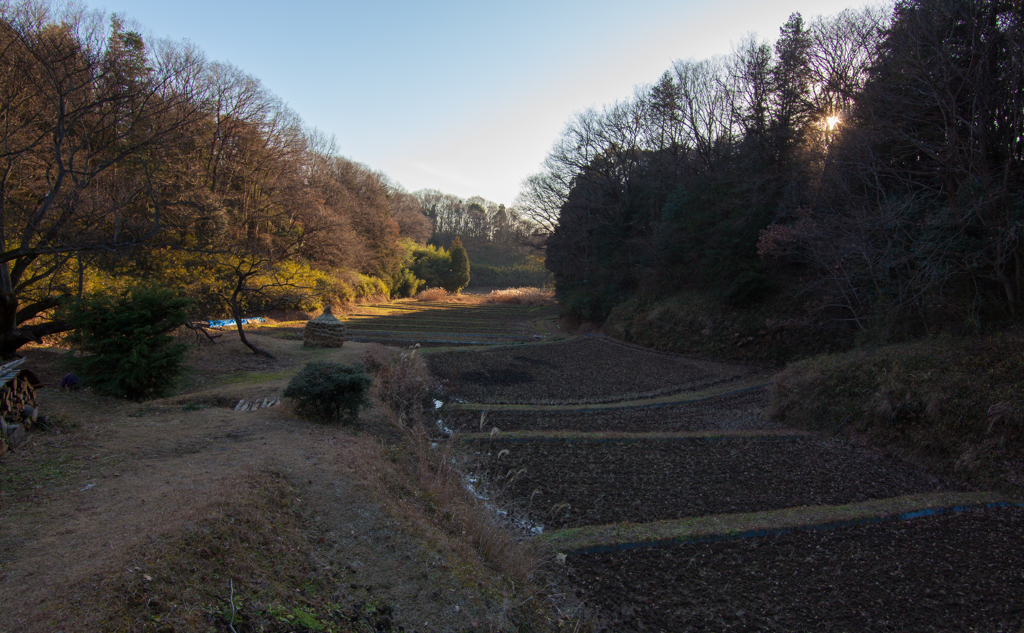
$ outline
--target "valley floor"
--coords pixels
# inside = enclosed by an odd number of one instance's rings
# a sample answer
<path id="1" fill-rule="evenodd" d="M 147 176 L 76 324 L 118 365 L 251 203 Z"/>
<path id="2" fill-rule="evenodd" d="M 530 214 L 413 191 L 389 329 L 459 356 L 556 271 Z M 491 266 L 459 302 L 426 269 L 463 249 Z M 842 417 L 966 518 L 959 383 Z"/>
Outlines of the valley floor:
<path id="1" fill-rule="evenodd" d="M 1024 623 L 1024 510 L 1016 500 L 951 481 L 863 446 L 773 424 L 762 413 L 771 376 L 762 368 L 654 352 L 604 338 L 563 335 L 548 308 L 403 304 L 365 308 L 348 318 L 354 337 L 420 347 L 444 391 L 434 441 L 453 433 L 454 458 L 480 501 L 498 511 L 545 559 L 535 576 L 552 630 L 651 631 L 1017 631 Z M 298 324 L 281 324 L 250 333 L 277 358 L 257 360 L 229 336 L 195 351 L 192 370 L 179 395 L 142 404 L 44 388 L 39 397 L 42 409 L 60 424 L 0 461 L 0 631 L 191 630 L 462 631 L 522 630 L 515 590 L 506 579 L 395 498 L 394 449 L 379 435 L 371 412 L 358 430 L 313 424 L 296 418 L 287 405 L 235 412 L 234 403 L 279 397 L 291 376 L 308 360 L 358 362 L 368 343 L 350 341 L 340 350 L 303 349 Z M 55 350 L 27 350 L 30 364 L 51 384 L 61 378 Z"/>

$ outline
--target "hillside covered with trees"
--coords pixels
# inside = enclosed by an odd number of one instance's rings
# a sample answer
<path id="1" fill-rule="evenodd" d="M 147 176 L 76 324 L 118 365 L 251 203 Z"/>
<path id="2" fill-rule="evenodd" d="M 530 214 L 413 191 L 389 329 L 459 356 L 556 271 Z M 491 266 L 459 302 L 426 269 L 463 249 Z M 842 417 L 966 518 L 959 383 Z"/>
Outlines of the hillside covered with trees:
<path id="1" fill-rule="evenodd" d="M 655 84 L 638 88 L 630 100 L 577 114 L 554 145 L 541 172 L 527 180 L 518 206 L 547 231 L 547 267 L 553 272 L 563 311 L 578 319 L 606 323 L 606 330 L 623 338 L 680 350 L 708 350 L 707 340 L 718 340 L 716 354 L 746 353 L 736 347 L 750 341 L 753 355 L 782 360 L 796 352 L 843 348 L 858 340 L 893 340 L 942 332 L 969 333 L 1020 320 L 1024 306 L 1024 170 L 1024 14 L 1019 3 L 967 0 L 906 0 L 886 9 L 866 8 L 808 20 L 793 13 L 772 43 L 749 36 L 724 57 L 677 61 Z"/>
<path id="2" fill-rule="evenodd" d="M 316 309 L 361 298 L 410 296 L 425 285 L 447 285 L 450 241 L 461 234 L 470 250 L 521 251 L 532 230 L 513 210 L 478 199 L 465 200 L 433 191 L 411 194 L 383 174 L 340 155 L 332 139 L 309 127 L 256 78 L 231 65 L 210 61 L 190 44 L 145 39 L 121 20 L 79 8 L 25 2 L 4 5 L 0 12 L 0 240 L 0 354 L 9 355 L 25 343 L 69 328 L 55 309 L 70 298 L 146 284 L 170 287 L 190 298 L 193 318 L 239 318 L 273 308 Z M 486 278 L 486 264 L 476 268 Z"/>

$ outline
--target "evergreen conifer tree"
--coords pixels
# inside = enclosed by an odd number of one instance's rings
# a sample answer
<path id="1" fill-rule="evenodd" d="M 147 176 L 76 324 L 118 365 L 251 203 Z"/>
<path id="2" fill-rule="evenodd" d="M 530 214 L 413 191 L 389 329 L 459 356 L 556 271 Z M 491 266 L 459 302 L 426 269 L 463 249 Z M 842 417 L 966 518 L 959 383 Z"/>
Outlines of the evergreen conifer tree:
<path id="1" fill-rule="evenodd" d="M 470 280 L 470 264 L 467 252 L 463 246 L 459 237 L 455 237 L 449 251 L 451 259 L 451 267 L 446 280 L 445 289 L 449 291 L 458 293 L 467 286 Z"/>

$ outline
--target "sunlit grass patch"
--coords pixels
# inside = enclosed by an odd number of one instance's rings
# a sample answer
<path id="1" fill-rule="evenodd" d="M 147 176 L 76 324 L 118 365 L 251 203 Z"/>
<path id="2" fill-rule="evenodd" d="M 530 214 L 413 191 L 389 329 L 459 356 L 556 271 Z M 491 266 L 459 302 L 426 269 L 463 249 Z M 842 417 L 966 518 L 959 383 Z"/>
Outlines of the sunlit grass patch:
<path id="1" fill-rule="evenodd" d="M 522 288 L 512 288 L 500 290 L 495 290 L 485 296 L 484 302 L 491 304 L 508 304 L 533 306 L 552 305 L 555 299 L 554 291 L 549 289 L 532 287 L 526 287 Z"/>

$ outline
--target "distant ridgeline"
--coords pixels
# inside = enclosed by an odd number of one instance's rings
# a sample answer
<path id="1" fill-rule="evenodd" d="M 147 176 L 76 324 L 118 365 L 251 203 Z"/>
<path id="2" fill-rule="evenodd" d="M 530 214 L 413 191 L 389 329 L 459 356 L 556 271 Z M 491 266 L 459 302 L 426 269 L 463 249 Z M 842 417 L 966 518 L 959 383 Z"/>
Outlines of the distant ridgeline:
<path id="1" fill-rule="evenodd" d="M 421 191 L 416 194 L 425 212 L 434 222 L 434 231 L 429 244 L 444 250 L 449 248 L 457 236 L 466 250 L 471 264 L 469 287 L 539 287 L 551 282 L 551 273 L 545 269 L 541 242 L 536 236 L 538 225 L 526 218 L 516 209 L 475 197 L 464 200 L 454 196 L 434 191 Z M 428 278 L 427 287 L 434 285 Z"/>

